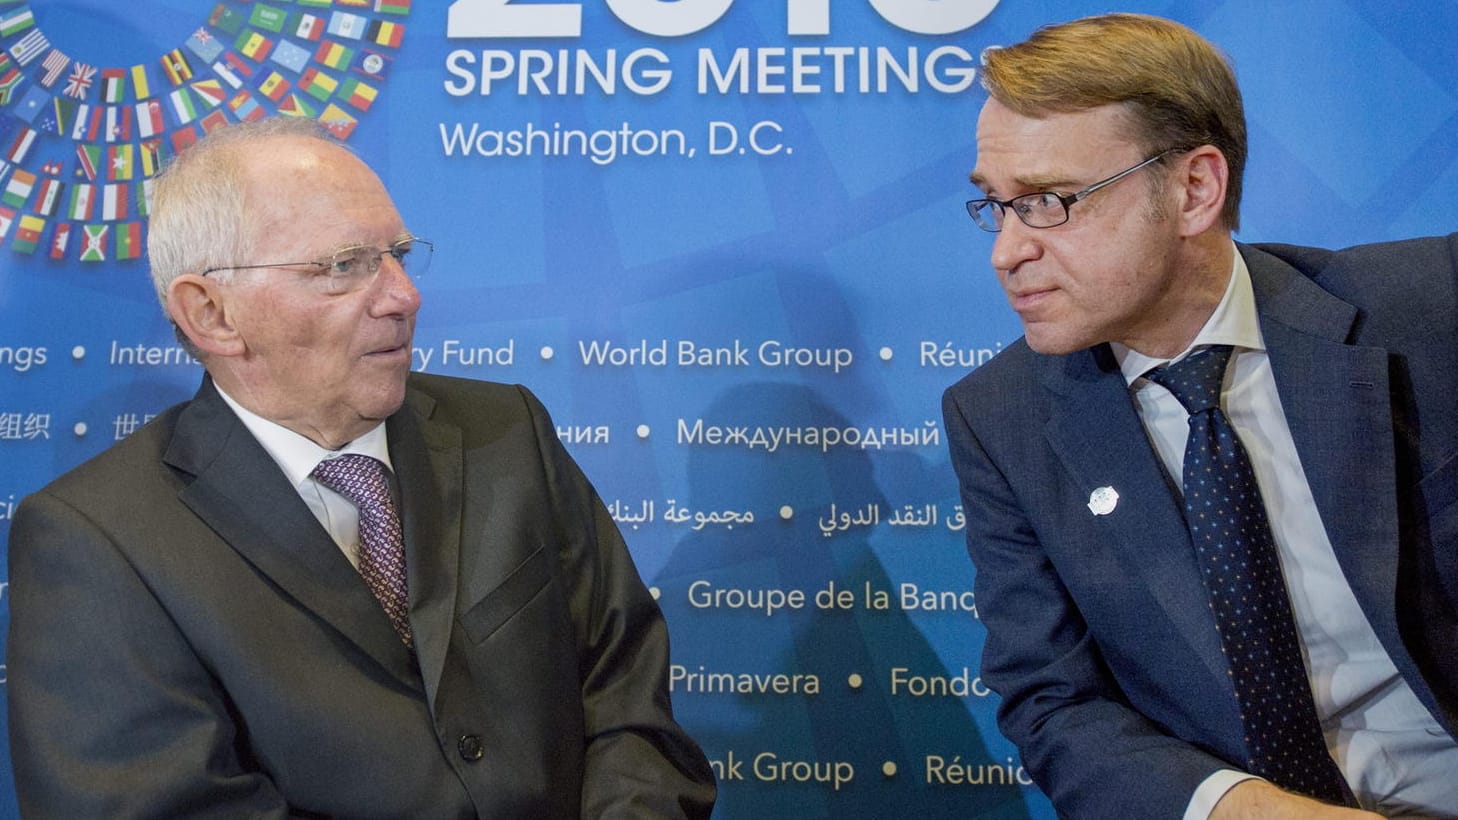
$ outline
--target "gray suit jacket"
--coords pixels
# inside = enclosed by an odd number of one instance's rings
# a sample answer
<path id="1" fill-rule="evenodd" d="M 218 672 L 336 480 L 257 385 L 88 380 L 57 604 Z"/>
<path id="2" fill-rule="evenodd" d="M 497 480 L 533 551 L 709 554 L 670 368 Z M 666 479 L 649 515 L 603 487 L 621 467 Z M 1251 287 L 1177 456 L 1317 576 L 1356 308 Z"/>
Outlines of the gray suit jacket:
<path id="1" fill-rule="evenodd" d="M 981 673 L 1000 695 L 999 726 L 1021 749 L 1025 764 L 1064 817 L 1179 816 L 1200 780 L 1245 758 L 1240 719 L 1177 495 L 1149 443 L 1126 385 L 1106 345 L 1066 356 L 1039 356 L 1020 341 L 946 391 L 943 407 L 952 460 L 959 477 L 980 612 L 988 630 Z M 1458 235 L 1330 252 L 1289 246 L 1238 246 L 1250 269 L 1262 329 L 1287 420 L 1334 551 L 1366 615 L 1402 675 L 1446 732 L 1458 734 L 1458 271 Z M 1120 500 L 1112 513 L 1095 517 L 1086 506 L 1091 492 L 1106 485 L 1116 488 Z"/>
<path id="2" fill-rule="evenodd" d="M 193 401 L 176 406 L 130 437 L 22 502 L 10 536 L 11 624 L 8 655 L 11 746 L 21 811 L 35 817 L 339 816 L 344 817 L 706 817 L 714 800 L 713 778 L 701 751 L 672 719 L 666 685 L 667 631 L 601 501 L 558 442 L 547 412 L 522 388 L 413 374 L 405 406 L 386 422 L 402 505 L 416 658 L 403 646 L 368 589 L 259 444 L 206 380 Z"/>

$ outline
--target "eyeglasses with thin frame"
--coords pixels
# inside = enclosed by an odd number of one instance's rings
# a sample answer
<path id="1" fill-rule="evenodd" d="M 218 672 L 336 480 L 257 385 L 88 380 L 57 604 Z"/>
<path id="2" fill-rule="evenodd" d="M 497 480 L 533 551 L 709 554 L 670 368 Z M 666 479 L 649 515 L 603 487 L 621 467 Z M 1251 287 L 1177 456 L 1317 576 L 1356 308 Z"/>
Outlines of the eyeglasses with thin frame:
<path id="1" fill-rule="evenodd" d="M 1034 228 L 1050 228 L 1066 223 L 1070 217 L 1069 207 L 1097 191 L 1115 183 L 1139 170 L 1183 149 L 1169 148 L 1103 180 L 1094 183 L 1076 193 L 1065 195 L 1050 191 L 1033 192 L 1004 200 L 989 197 L 970 200 L 966 203 L 967 211 L 980 228 L 989 232 L 1002 231 L 1006 212 L 1011 209 L 1025 225 Z"/>
<path id="2" fill-rule="evenodd" d="M 342 295 L 362 288 L 373 282 L 383 265 L 383 258 L 388 254 L 412 277 L 418 277 L 428 269 L 433 252 L 433 243 L 420 237 L 408 236 L 394 242 L 385 249 L 363 245 L 340 248 L 328 258 L 308 261 L 219 266 L 202 271 L 204 276 L 220 271 L 274 268 L 312 268 L 316 274 L 314 278 L 328 295 Z"/>

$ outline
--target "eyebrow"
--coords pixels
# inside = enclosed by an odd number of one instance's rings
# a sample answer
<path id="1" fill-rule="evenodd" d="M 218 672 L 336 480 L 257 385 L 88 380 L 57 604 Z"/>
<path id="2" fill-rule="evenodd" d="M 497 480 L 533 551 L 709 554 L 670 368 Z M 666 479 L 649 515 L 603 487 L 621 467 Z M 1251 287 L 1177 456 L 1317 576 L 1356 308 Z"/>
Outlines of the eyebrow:
<path id="1" fill-rule="evenodd" d="M 1086 183 L 1080 183 L 1065 177 L 1060 177 L 1049 174 L 1018 177 L 1015 181 L 1015 188 L 1020 188 L 1026 193 L 1034 193 L 1046 191 L 1060 191 L 1064 189 L 1071 191 L 1085 187 Z M 974 170 L 969 175 L 969 181 L 985 193 L 993 193 L 993 187 L 987 184 L 986 178 Z"/>
<path id="2" fill-rule="evenodd" d="M 377 247 L 373 242 L 365 240 L 355 240 L 342 243 L 334 247 L 330 252 L 336 254 L 343 251 L 348 251 L 363 248 L 373 248 Z M 402 241 L 417 239 L 415 234 L 407 229 L 396 234 L 384 244 L 386 249 Z"/>

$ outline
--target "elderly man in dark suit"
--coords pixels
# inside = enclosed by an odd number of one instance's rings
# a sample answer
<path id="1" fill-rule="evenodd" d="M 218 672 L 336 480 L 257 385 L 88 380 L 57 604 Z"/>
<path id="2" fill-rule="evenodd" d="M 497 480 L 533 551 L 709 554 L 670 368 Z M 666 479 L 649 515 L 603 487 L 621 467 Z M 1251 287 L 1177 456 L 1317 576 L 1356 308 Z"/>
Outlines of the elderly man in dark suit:
<path id="1" fill-rule="evenodd" d="M 148 250 L 155 284 L 166 311 L 208 372 L 196 396 L 21 503 L 10 537 L 12 598 L 8 664 L 11 744 L 21 811 L 34 817 L 707 817 L 716 795 L 712 775 L 699 748 L 673 720 L 666 685 L 666 626 L 596 493 L 563 449 L 542 406 L 520 387 L 410 374 L 412 335 L 420 297 L 410 274 L 429 262 L 431 245 L 407 230 L 380 180 L 358 157 L 311 126 L 281 118 L 222 129 L 182 154 L 157 181 Z"/>
<path id="2" fill-rule="evenodd" d="M 960 480 L 979 605 L 987 630 L 982 676 L 1001 696 L 999 722 L 1063 817 L 1228 817 L 1453 816 L 1458 802 L 1458 236 L 1338 251 L 1234 243 L 1246 144 L 1240 93 L 1224 57 L 1194 32 L 1169 20 L 1110 14 L 1041 29 L 1024 43 L 985 53 L 984 81 L 991 95 L 979 117 L 974 182 L 984 193 L 967 206 L 980 227 L 997 232 L 991 262 L 1026 336 L 945 392 L 944 412 L 953 463 Z"/>

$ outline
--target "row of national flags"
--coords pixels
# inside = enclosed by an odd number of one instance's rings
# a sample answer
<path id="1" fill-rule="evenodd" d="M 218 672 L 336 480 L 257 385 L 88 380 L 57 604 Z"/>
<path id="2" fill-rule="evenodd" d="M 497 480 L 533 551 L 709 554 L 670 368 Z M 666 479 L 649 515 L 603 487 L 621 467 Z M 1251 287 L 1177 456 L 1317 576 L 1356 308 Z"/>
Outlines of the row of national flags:
<path id="1" fill-rule="evenodd" d="M 42 254 L 54 259 L 76 258 L 83 262 L 138 259 L 143 255 L 144 225 L 138 220 L 110 223 L 52 222 L 38 215 L 21 213 L 0 205 L 0 241 L 8 240 L 13 252 L 31 255 Z"/>
<path id="2" fill-rule="evenodd" d="M 316 119 L 341 139 L 347 139 L 377 100 L 405 31 L 412 0 L 231 0 L 214 1 L 201 24 L 182 43 L 151 61 L 123 67 L 109 66 L 68 53 L 50 42 L 27 1 L 0 0 L 0 242 L 20 253 L 94 261 L 137 258 L 150 204 L 151 180 L 171 158 L 214 129 L 275 114 Z"/>
<path id="3" fill-rule="evenodd" d="M 151 180 L 134 183 L 99 183 L 65 182 L 56 177 L 41 175 L 22 169 L 16 169 L 0 189 L 0 206 L 46 218 L 59 217 L 72 220 L 118 221 L 133 217 L 144 218 L 149 214 L 152 194 Z"/>

